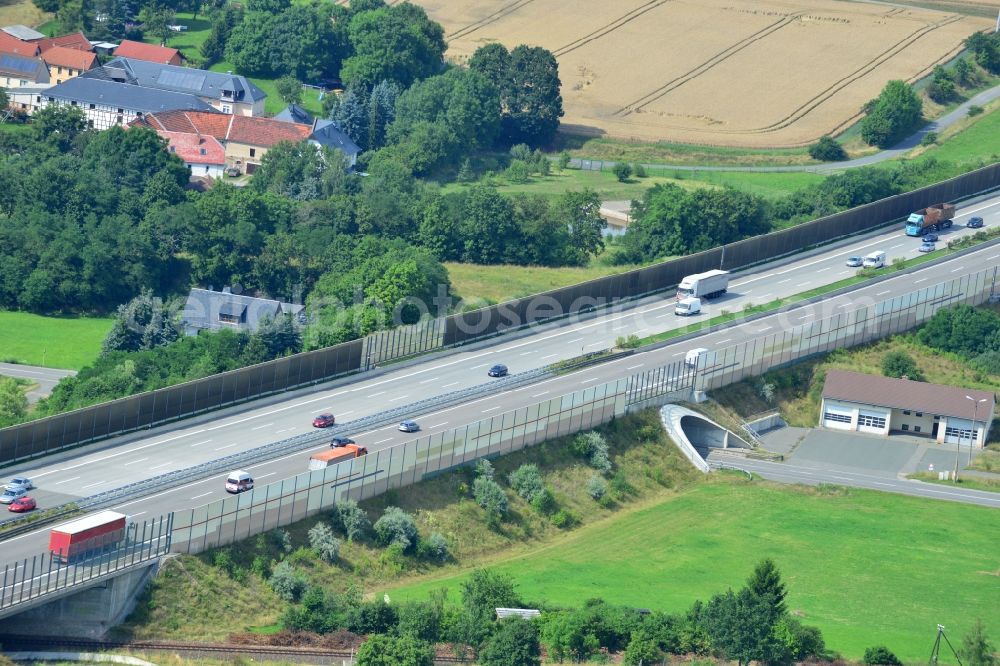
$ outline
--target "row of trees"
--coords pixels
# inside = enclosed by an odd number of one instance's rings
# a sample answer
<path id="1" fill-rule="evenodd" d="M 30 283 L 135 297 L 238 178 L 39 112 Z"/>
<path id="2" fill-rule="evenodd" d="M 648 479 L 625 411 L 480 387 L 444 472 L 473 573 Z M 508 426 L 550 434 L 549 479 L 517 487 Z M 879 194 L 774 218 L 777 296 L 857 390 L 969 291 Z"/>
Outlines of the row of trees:
<path id="1" fill-rule="evenodd" d="M 932 348 L 957 354 L 969 360 L 974 367 L 983 372 L 1000 375 L 1000 315 L 991 310 L 975 308 L 967 305 L 960 305 L 955 307 L 939 310 L 918 332 L 917 337 L 920 342 Z"/>

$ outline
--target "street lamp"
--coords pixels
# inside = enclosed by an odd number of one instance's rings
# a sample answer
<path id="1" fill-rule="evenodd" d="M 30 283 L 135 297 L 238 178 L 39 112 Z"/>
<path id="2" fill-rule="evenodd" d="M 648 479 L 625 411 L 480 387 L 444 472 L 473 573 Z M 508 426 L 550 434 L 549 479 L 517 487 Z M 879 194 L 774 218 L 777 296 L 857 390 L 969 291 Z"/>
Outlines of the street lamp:
<path id="1" fill-rule="evenodd" d="M 974 403 L 974 416 L 972 424 L 972 430 L 970 434 L 970 448 L 969 463 L 971 466 L 972 460 L 972 452 L 973 438 L 976 432 L 976 423 L 978 415 L 978 405 L 988 400 L 985 398 L 977 400 L 967 395 L 965 397 Z"/>

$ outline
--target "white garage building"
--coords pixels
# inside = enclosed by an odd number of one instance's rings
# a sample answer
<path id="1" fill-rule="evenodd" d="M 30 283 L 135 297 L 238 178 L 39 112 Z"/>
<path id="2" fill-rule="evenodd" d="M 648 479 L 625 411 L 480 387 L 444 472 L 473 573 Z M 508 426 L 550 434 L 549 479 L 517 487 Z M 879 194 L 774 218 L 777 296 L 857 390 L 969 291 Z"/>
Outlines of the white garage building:
<path id="1" fill-rule="evenodd" d="M 897 432 L 929 437 L 940 443 L 983 446 L 994 415 L 995 395 L 988 392 L 831 369 L 827 374 L 822 394 L 820 425 L 827 428 L 886 435 Z"/>

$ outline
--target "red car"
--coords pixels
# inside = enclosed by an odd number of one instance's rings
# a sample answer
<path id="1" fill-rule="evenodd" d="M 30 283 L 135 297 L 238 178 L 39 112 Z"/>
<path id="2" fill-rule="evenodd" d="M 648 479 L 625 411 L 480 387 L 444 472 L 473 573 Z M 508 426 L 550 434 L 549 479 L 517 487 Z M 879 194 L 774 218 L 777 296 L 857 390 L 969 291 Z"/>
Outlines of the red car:
<path id="1" fill-rule="evenodd" d="M 18 513 L 30 511 L 36 509 L 36 502 L 31 496 L 23 496 L 16 499 L 9 504 L 8 509 L 9 511 Z"/>
<path id="2" fill-rule="evenodd" d="M 335 424 L 335 418 L 333 414 L 325 413 L 314 418 L 312 423 L 313 427 L 322 428 L 328 427 Z"/>

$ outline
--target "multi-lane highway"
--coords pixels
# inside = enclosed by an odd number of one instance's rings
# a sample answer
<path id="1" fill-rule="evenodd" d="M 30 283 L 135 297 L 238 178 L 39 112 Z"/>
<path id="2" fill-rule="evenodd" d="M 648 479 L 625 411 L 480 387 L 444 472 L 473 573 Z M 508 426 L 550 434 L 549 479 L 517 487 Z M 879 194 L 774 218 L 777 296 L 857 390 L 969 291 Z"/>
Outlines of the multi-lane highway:
<path id="1" fill-rule="evenodd" d="M 502 361 L 515 373 L 612 345 L 617 337 L 632 334 L 644 336 L 691 323 L 673 314 L 673 297 L 666 295 L 641 301 L 626 310 L 611 312 L 587 320 L 542 326 L 521 337 L 493 339 L 488 346 L 459 350 L 340 385 L 297 392 L 265 406 L 253 403 L 153 431 L 142 437 L 131 436 L 59 454 L 8 470 L 9 475 L 22 474 L 32 477 L 39 488 L 33 494 L 45 507 L 153 477 L 310 431 L 313 415 L 330 410 L 340 423 L 487 382 L 486 369 Z M 498 413 L 678 360 L 695 346 L 719 348 L 840 312 L 860 304 L 876 302 L 999 264 L 1000 247 L 993 246 L 892 278 L 816 304 L 803 306 L 686 341 L 635 355 L 429 413 L 410 414 L 423 426 L 421 436 L 442 431 Z M 800 258 L 765 265 L 734 278 L 728 295 L 710 304 L 701 318 L 711 318 L 722 310 L 739 311 L 747 302 L 762 303 L 843 279 L 856 271 L 844 265 L 846 257 L 881 249 L 892 257 L 914 257 L 919 241 L 894 230 L 845 241 Z M 199 506 L 224 496 L 223 476 L 216 475 L 111 507 L 142 519 L 174 510 Z M 259 484 L 274 481 L 305 471 L 310 450 L 248 466 Z M 999 198 L 963 207 L 956 226 L 942 234 L 943 242 L 968 232 L 960 226 L 973 213 L 985 217 L 988 226 L 1000 223 Z M 389 427 L 348 434 L 373 451 L 413 437 Z M 5 541 L 5 554 L 11 559 L 43 550 L 45 529 Z"/>

